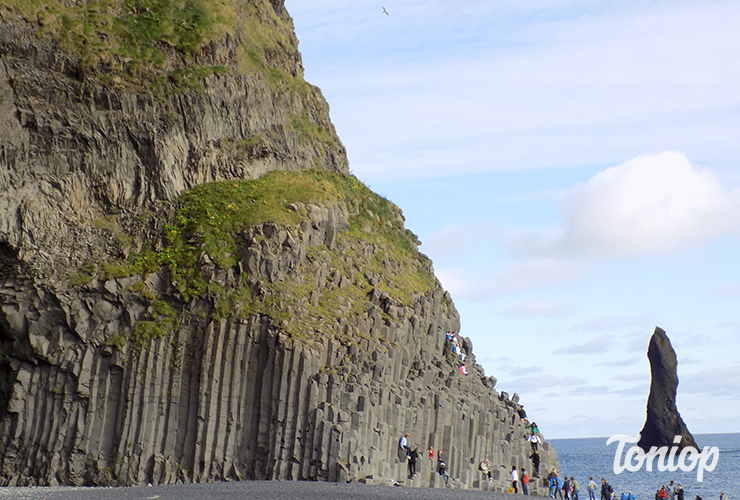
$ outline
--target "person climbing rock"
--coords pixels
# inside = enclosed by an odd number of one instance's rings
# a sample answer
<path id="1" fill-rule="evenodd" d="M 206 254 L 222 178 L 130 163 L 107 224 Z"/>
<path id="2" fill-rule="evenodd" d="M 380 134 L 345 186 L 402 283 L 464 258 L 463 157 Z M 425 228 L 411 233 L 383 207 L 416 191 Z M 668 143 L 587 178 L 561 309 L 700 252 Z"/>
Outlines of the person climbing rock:
<path id="1" fill-rule="evenodd" d="M 525 439 L 529 442 L 530 442 L 531 450 L 534 452 L 538 451 L 538 447 L 541 441 L 541 440 L 537 434 L 533 433 Z"/>
<path id="2" fill-rule="evenodd" d="M 411 480 L 416 473 L 416 465 L 419 455 L 418 448 L 414 447 L 409 453 L 408 468 L 408 478 Z"/>
<path id="3" fill-rule="evenodd" d="M 532 460 L 533 472 L 533 476 L 535 477 L 539 477 L 540 457 L 537 451 L 533 451 L 533 453 L 528 457 Z"/>
<path id="4" fill-rule="evenodd" d="M 427 448 L 427 453 L 430 460 L 431 468 L 432 473 L 434 470 L 434 466 L 435 452 L 433 446 L 430 445 L 428 449 Z"/>
<path id="5" fill-rule="evenodd" d="M 408 444 L 408 438 L 411 436 L 407 433 L 405 433 L 401 438 L 399 442 L 399 448 L 404 450 L 406 454 L 406 459 L 408 459 L 411 451 L 411 449 Z"/>
<path id="6" fill-rule="evenodd" d="M 445 487 L 449 487 L 450 476 L 447 471 L 447 464 L 443 458 L 443 450 L 439 449 L 437 453 L 438 465 L 438 474 L 445 477 Z"/>

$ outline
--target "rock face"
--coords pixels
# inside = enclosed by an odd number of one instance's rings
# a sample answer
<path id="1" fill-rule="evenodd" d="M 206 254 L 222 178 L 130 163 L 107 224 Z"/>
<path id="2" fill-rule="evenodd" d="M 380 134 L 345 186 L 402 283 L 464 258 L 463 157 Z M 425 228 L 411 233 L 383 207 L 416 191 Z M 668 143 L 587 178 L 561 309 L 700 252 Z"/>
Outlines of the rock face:
<path id="1" fill-rule="evenodd" d="M 435 280 L 416 289 L 402 276 L 430 276 L 431 264 L 414 250 L 404 262 L 389 242 L 371 238 L 383 231 L 406 235 L 400 211 L 383 205 L 375 213 L 344 200 L 286 204 L 298 221 L 290 225 L 262 222 L 233 231 L 234 246 L 221 251 L 222 260 L 202 249 L 192 267 L 184 270 L 164 257 L 173 244 L 167 237 L 178 222 L 177 199 L 184 191 L 210 181 L 257 178 L 270 171 L 312 169 L 342 173 L 348 170 L 344 149 L 332 130 L 325 101 L 313 86 L 285 87 L 267 78 L 275 72 L 238 70 L 242 40 L 255 22 L 278 27 L 290 22 L 281 0 L 232 2 L 242 17 L 234 31 L 200 49 L 197 58 L 221 60 L 229 71 L 202 78 L 200 91 L 181 91 L 158 97 L 136 87 L 106 87 L 48 37 L 38 35 L 41 13 L 28 19 L 0 6 L 0 421 L 0 482 L 4 485 L 123 485 L 235 479 L 260 479 L 386 482 L 405 478 L 406 463 L 397 460 L 398 438 L 409 431 L 411 446 L 442 448 L 457 488 L 507 489 L 510 466 L 529 467 L 525 428 L 515 413 L 519 397 L 494 390 L 495 378 L 484 375 L 466 338 L 468 376 L 461 375 L 456 357 L 445 344 L 445 331 L 459 329 L 459 318 L 451 299 Z M 281 75 L 301 76 L 295 36 L 275 36 L 280 42 L 265 52 L 264 64 Z M 441 486 L 427 458 L 422 458 L 413 486 Z M 555 450 L 543 443 L 541 471 L 557 467 Z M 476 466 L 484 458 L 491 460 L 494 482 L 484 481 Z M 154 270 L 141 265 L 148 251 L 162 259 Z M 192 276 L 201 286 L 187 290 L 184 276 Z M 195 224 L 186 243 L 200 242 Z M 543 484 L 532 483 L 529 490 L 543 494 Z"/>
<path id="2" fill-rule="evenodd" d="M 677 357 L 664 330 L 657 326 L 650 341 L 647 355 L 650 361 L 651 369 L 651 383 L 647 406 L 647 416 L 638 445 L 646 452 L 652 447 L 672 446 L 676 435 L 682 436 L 679 447 L 693 446 L 699 448 L 690 432 L 687 428 L 678 411 L 676 404 L 676 396 L 678 383 L 677 368 Z"/>

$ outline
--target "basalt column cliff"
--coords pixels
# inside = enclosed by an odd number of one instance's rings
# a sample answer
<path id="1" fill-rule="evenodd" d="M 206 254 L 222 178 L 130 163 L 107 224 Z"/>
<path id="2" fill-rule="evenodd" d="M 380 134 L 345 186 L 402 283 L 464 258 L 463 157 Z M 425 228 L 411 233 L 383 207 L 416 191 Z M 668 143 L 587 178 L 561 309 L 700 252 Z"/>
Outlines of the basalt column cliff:
<path id="1" fill-rule="evenodd" d="M 461 374 L 459 359 L 446 344 L 444 332 L 459 329 L 459 318 L 450 296 L 441 289 L 428 259 L 417 251 L 418 239 L 404 227 L 401 211 L 349 175 L 345 152 L 328 117 L 328 107 L 318 89 L 305 82 L 291 20 L 281 0 L 113 0 L 76 2 L 0 0 L 0 484 L 122 485 L 239 479 L 265 479 L 387 482 L 405 479 L 406 463 L 398 461 L 398 438 L 409 431 L 411 446 L 442 448 L 456 487 L 505 490 L 511 465 L 530 468 L 524 425 L 516 414 L 518 396 L 499 391 L 476 363 L 470 340 L 463 339 L 468 375 Z M 441 480 L 424 457 L 410 486 L 441 486 Z M 542 470 L 558 466 L 554 450 L 541 444 Z M 484 480 L 476 465 L 486 457 L 492 463 L 493 481 Z M 535 482 L 529 491 L 545 491 Z"/>

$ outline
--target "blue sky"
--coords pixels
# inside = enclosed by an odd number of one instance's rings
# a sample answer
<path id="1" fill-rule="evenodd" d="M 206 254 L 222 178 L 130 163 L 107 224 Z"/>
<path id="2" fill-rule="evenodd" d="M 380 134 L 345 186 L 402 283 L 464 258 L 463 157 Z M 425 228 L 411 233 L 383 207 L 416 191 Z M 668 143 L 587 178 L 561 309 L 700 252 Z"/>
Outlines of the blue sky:
<path id="1" fill-rule="evenodd" d="M 450 291 L 462 318 L 462 335 L 472 338 L 478 362 L 499 379 L 498 389 L 517 393 L 547 438 L 637 434 L 644 422 L 649 380 L 648 341 L 656 324 L 666 330 L 679 357 L 679 410 L 693 433 L 740 432 L 740 264 L 740 3 L 728 1 L 468 0 L 463 3 L 434 0 L 388 1 L 286 0 L 286 6 L 293 17 L 308 81 L 321 88 L 331 107 L 331 117 L 347 149 L 352 173 L 403 209 L 407 227 L 419 235 L 444 287 Z"/>

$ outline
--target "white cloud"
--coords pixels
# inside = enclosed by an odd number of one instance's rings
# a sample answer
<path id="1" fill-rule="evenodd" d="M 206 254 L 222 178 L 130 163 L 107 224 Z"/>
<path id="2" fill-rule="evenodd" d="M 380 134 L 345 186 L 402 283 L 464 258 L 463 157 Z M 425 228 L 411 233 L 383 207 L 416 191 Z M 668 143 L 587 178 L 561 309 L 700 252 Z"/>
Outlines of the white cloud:
<path id="1" fill-rule="evenodd" d="M 577 185 L 561 202 L 562 228 L 517 237 L 513 243 L 515 249 L 528 253 L 551 255 L 574 255 L 600 257 L 623 257 L 664 254 L 704 243 L 716 237 L 738 232 L 740 228 L 740 190 L 725 190 L 709 170 L 693 167 L 682 153 L 665 152 L 660 154 L 644 155 L 598 173 L 586 183 Z"/>
<path id="2" fill-rule="evenodd" d="M 575 311 L 574 305 L 556 302 L 548 299 L 543 299 L 524 302 L 519 302 L 509 307 L 505 310 L 506 314 L 514 316 L 527 316 L 550 317 L 558 317 L 571 315 Z"/>

